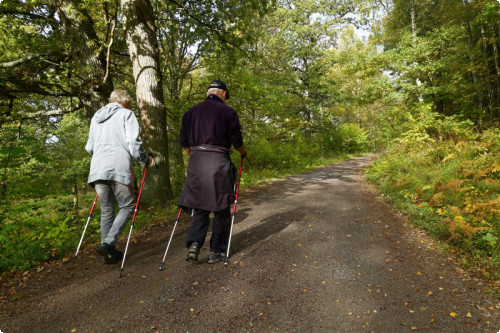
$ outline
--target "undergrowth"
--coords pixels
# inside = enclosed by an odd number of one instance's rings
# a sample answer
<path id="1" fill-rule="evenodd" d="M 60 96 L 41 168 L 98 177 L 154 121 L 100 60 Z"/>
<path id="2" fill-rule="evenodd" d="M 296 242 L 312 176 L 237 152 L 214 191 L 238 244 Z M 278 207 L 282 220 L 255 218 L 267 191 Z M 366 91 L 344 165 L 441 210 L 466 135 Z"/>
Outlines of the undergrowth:
<path id="1" fill-rule="evenodd" d="M 451 249 L 461 256 L 463 264 L 470 268 L 479 269 L 488 279 L 500 280 L 500 181 L 500 129 L 492 128 L 481 133 L 476 132 L 472 123 L 465 121 L 459 121 L 452 117 L 441 117 L 429 111 L 423 111 L 418 119 L 409 124 L 409 129 L 387 153 L 376 161 L 372 168 L 368 170 L 368 177 L 395 206 L 411 217 L 411 221 L 424 228 L 436 238 L 451 245 Z"/>

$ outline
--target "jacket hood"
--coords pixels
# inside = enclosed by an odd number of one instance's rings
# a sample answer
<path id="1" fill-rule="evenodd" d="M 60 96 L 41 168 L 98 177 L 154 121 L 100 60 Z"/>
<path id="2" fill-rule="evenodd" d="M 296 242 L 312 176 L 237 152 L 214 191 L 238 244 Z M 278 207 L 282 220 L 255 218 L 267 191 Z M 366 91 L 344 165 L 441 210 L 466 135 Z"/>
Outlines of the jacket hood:
<path id="1" fill-rule="evenodd" d="M 110 118 L 121 108 L 123 108 L 124 107 L 117 103 L 110 103 L 100 109 L 95 113 L 94 118 L 97 123 L 102 123 L 109 119 Z"/>

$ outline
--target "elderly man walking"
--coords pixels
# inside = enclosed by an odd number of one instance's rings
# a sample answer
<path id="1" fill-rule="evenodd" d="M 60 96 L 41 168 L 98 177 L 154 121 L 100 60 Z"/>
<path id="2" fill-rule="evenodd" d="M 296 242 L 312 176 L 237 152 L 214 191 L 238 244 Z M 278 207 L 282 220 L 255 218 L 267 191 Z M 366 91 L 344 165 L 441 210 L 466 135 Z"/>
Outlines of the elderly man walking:
<path id="1" fill-rule="evenodd" d="M 187 260 L 197 262 L 199 253 L 204 244 L 210 221 L 209 217 L 210 213 L 214 213 L 208 260 L 209 264 L 216 263 L 224 259 L 228 244 L 231 223 L 230 206 L 234 201 L 234 186 L 236 170 L 229 157 L 231 145 L 245 158 L 247 152 L 242 141 L 241 127 L 237 113 L 230 107 L 225 104 L 225 100 L 229 98 L 229 92 L 224 82 L 217 80 L 210 83 L 205 100 L 189 109 L 183 116 L 180 134 L 180 144 L 190 156 L 188 165 L 186 182 L 177 203 L 179 207 L 192 211 L 192 224 L 189 229 L 186 238 L 186 245 L 188 249 Z"/>
<path id="2" fill-rule="evenodd" d="M 101 211 L 101 244 L 97 250 L 98 254 L 103 256 L 106 264 L 117 264 L 123 257 L 123 253 L 115 248 L 115 244 L 117 240 L 133 213 L 134 207 L 134 187 L 135 181 L 133 169 L 133 159 L 137 160 L 143 167 L 150 163 L 151 159 L 142 148 L 142 143 L 139 137 L 139 124 L 134 114 L 130 109 L 132 100 L 129 94 L 124 90 L 116 90 L 111 93 L 108 104 L 96 112 L 91 121 L 88 141 L 85 148 L 92 157 L 88 180 L 88 184 L 96 189 L 100 201 Z M 115 217 L 115 202 L 120 207 Z"/>

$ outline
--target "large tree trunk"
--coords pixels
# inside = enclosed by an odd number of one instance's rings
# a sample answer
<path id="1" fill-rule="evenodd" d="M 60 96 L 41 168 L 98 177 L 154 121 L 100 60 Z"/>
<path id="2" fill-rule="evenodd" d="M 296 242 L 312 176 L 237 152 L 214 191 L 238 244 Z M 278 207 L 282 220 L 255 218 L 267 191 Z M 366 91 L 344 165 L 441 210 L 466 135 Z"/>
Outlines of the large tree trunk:
<path id="1" fill-rule="evenodd" d="M 108 98 L 113 90 L 113 84 L 110 76 L 106 74 L 107 62 L 105 50 L 94 28 L 94 23 L 91 16 L 81 5 L 81 1 L 77 0 L 63 0 L 59 8 L 58 12 L 65 29 L 70 37 L 71 41 L 71 56 L 79 68 L 80 76 L 84 77 L 89 80 L 91 89 L 82 93 L 81 98 L 88 117 L 90 118 L 99 108 L 108 103 Z"/>
<path id="2" fill-rule="evenodd" d="M 166 121 L 166 112 L 162 87 L 162 77 L 159 68 L 159 56 L 153 10 L 149 0 L 121 0 L 121 6 L 126 34 L 126 40 L 133 67 L 133 72 L 136 84 L 136 92 L 137 102 L 140 113 L 141 136 L 146 150 L 154 154 L 156 163 L 160 166 L 158 170 L 153 167 L 149 168 L 142 195 L 144 202 L 150 205 L 164 203 L 173 198 L 169 176 L 168 141 Z"/>

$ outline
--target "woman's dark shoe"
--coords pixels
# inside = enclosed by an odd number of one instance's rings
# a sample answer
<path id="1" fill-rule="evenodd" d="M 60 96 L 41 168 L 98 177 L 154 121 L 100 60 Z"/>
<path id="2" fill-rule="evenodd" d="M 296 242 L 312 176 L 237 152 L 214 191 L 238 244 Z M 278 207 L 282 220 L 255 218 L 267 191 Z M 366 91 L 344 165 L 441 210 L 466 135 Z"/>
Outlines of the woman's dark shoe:
<path id="1" fill-rule="evenodd" d="M 192 243 L 189 248 L 186 260 L 189 261 L 197 262 L 198 260 L 199 248 L 199 244 L 196 242 L 192 242 Z"/>
<path id="2" fill-rule="evenodd" d="M 98 254 L 104 257 L 106 265 L 107 264 L 114 264 L 118 263 L 122 258 L 123 260 L 123 253 L 115 248 L 115 246 L 107 244 L 108 243 L 102 243 L 97 250 Z"/>

